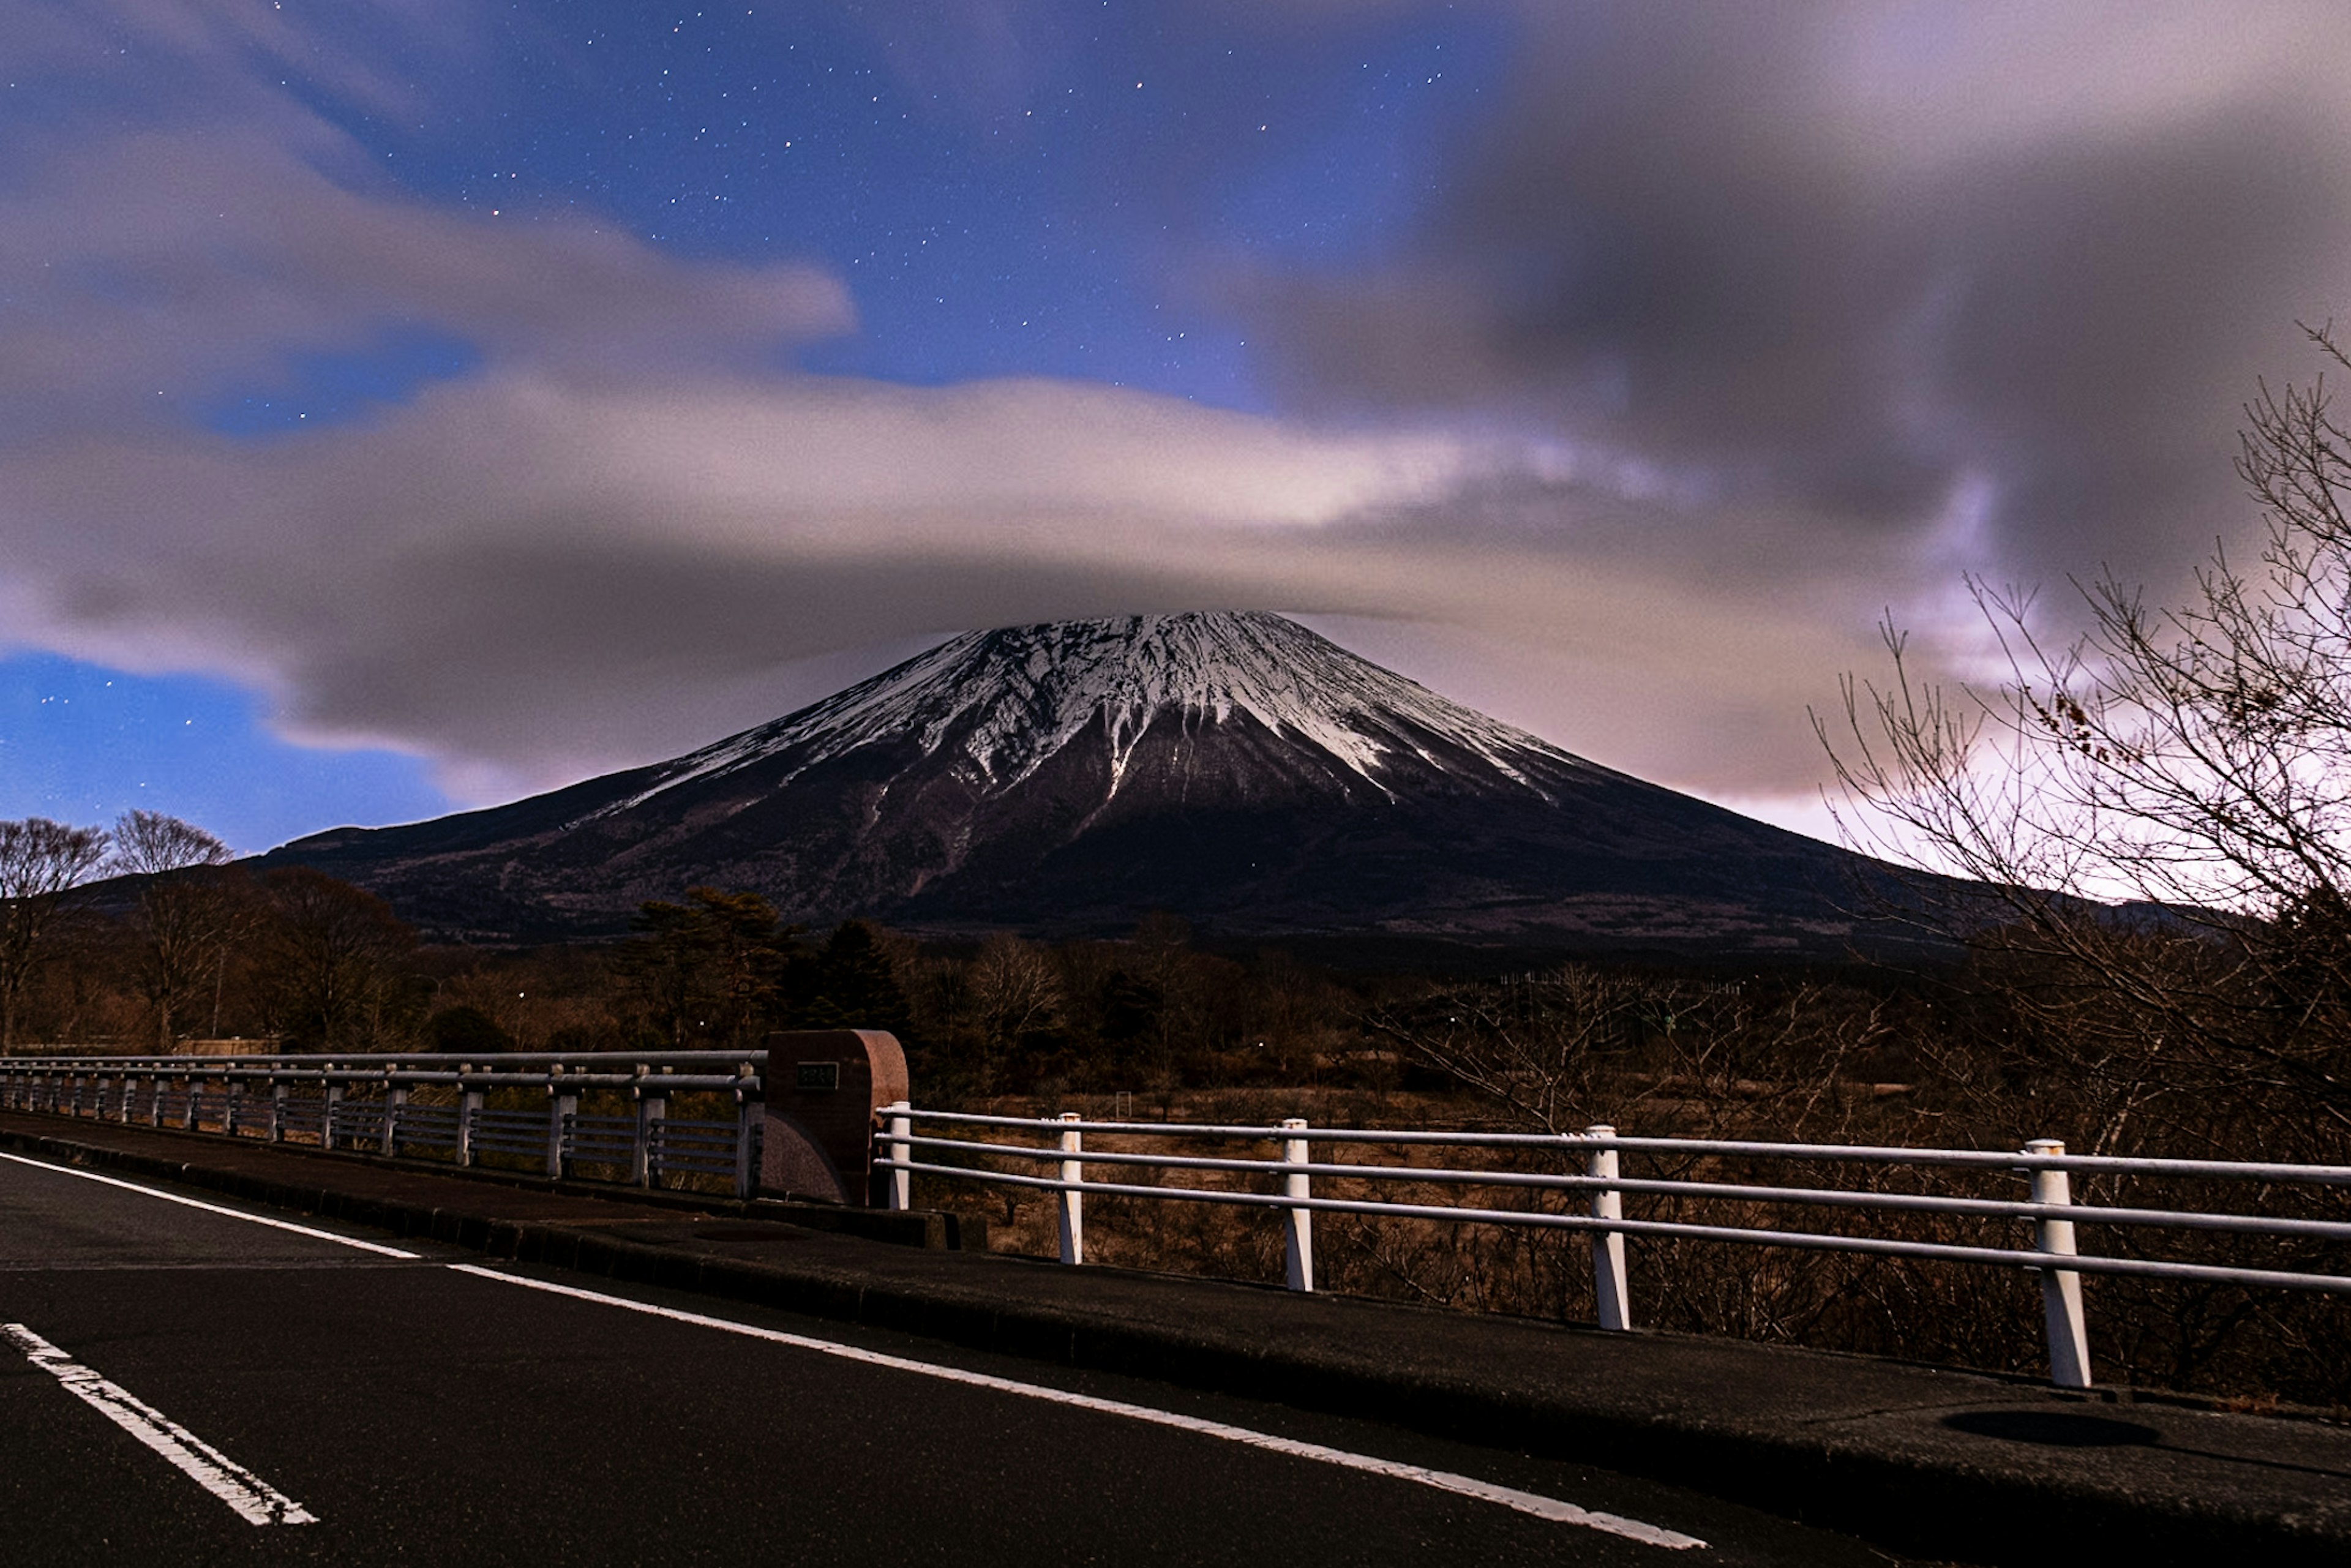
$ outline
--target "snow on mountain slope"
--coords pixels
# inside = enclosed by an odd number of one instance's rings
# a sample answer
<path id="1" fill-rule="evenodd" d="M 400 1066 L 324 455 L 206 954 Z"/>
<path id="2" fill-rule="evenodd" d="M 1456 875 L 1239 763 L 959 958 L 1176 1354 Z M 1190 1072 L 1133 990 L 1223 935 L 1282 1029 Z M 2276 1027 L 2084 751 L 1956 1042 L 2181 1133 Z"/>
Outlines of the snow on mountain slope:
<path id="1" fill-rule="evenodd" d="M 1147 912 L 1166 911 L 1223 934 L 1522 942 L 1549 950 L 1839 953 L 1869 935 L 1851 911 L 1869 862 L 1592 763 L 1445 698 L 1269 613 L 1200 613 L 1023 626 L 964 635 L 814 706 L 680 758 L 481 810 L 395 828 L 340 830 L 284 847 L 265 862 L 309 864 L 379 893 L 405 918 L 452 941 L 515 941 L 624 931 L 642 904 L 704 885 L 758 893 L 787 919 L 814 926 L 857 915 L 929 932 L 1119 936 Z"/>
<path id="2" fill-rule="evenodd" d="M 1458 771 L 1466 755 L 1512 785 L 1550 799 L 1531 769 L 1604 772 L 1534 736 L 1449 701 L 1279 616 L 1258 612 L 1213 612 L 1070 622 L 967 633 L 798 713 L 686 755 L 662 768 L 643 788 L 591 813 L 584 821 L 627 810 L 677 787 L 778 758 L 789 762 L 771 788 L 864 745 L 914 739 L 927 757 L 949 743 L 959 747 L 987 793 L 1014 788 L 1101 719 L 1108 728 L 1113 795 L 1137 745 L 1154 724 L 1251 717 L 1270 732 L 1312 747 L 1383 790 L 1383 764 L 1408 754 L 1442 771 Z"/>

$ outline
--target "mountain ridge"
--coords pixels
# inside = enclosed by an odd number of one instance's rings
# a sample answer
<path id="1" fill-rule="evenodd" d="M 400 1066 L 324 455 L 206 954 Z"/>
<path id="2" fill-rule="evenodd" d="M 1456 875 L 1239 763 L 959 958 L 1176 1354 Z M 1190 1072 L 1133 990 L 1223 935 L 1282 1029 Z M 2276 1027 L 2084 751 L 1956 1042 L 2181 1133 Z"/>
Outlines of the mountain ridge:
<path id="1" fill-rule="evenodd" d="M 676 758 L 496 807 L 396 828 L 333 830 L 274 850 L 264 863 L 308 862 L 383 894 L 404 916 L 447 938 L 501 941 L 619 931 L 639 903 L 704 883 L 757 890 L 794 920 L 878 917 L 921 931 L 1019 929 L 1047 936 L 1114 935 L 1157 909 L 1228 935 L 1389 933 L 1680 951 L 1826 950 L 1862 934 L 1846 906 L 1875 862 L 1613 770 L 1432 692 L 1277 615 L 1201 612 L 1057 622 L 967 633 L 807 707 Z"/>

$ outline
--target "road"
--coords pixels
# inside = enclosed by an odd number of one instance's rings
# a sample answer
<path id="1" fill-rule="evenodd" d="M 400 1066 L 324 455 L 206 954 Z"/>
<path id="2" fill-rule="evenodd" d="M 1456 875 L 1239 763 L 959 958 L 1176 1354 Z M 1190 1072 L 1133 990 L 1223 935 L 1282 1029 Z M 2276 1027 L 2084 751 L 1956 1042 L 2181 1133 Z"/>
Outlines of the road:
<path id="1" fill-rule="evenodd" d="M 481 1265 L 478 1255 L 305 1224 L 186 1194 L 0 1155 L 0 1561 L 30 1563 L 1208 1563 L 1883 1564 L 1893 1560 L 1863 1544 L 1649 1481 L 1282 1407 L 976 1354 L 928 1342 L 538 1269 Z"/>

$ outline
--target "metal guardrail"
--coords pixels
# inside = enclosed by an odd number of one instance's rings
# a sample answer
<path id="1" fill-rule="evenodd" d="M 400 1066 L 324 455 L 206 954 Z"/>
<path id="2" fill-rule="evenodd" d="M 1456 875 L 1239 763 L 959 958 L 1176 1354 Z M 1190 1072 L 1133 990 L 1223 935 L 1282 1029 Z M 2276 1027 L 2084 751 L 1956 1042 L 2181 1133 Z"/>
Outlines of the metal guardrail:
<path id="1" fill-rule="evenodd" d="M 336 1148 L 444 1155 L 462 1166 L 477 1165 L 486 1154 L 528 1161 L 549 1176 L 572 1176 L 581 1166 L 609 1169 L 631 1185 L 655 1188 L 672 1175 L 728 1176 L 738 1197 L 755 1194 L 761 1159 L 766 1051 L 674 1051 L 642 1053 L 515 1053 L 490 1058 L 420 1054 L 0 1058 L 0 1109 L 41 1112 Z M 733 1120 L 690 1120 L 668 1115 L 670 1099 L 687 1092 L 731 1094 L 737 1111 Z M 488 1106 L 491 1092 L 542 1092 L 545 1110 Z M 582 1113 L 581 1097 L 599 1092 L 628 1103 L 626 1115 Z M 446 1103 L 414 1100 L 418 1089 L 447 1092 Z"/>
<path id="2" fill-rule="evenodd" d="M 1277 1210 L 1284 1231 L 1286 1283 L 1294 1291 L 1313 1290 L 1312 1215 L 1325 1212 L 1588 1232 L 1599 1323 L 1609 1330 L 1632 1327 L 1626 1239 L 1666 1238 L 1849 1252 L 2033 1270 L 2040 1276 L 2053 1382 L 2088 1388 L 2091 1377 L 2081 1279 L 2089 1273 L 2351 1294 L 2351 1275 L 2079 1253 L 2079 1225 L 2274 1237 L 2319 1243 L 2351 1242 L 2351 1222 L 2256 1214 L 2074 1203 L 2072 1177 L 2145 1177 L 2351 1190 L 2351 1167 L 2066 1155 L 2062 1142 L 2038 1139 L 2013 1152 L 1620 1136 L 1606 1124 L 1569 1135 L 1318 1129 L 1297 1118 L 1270 1126 L 1088 1121 L 1072 1113 L 1052 1120 L 931 1112 L 901 1102 L 877 1113 L 876 1168 L 890 1170 L 890 1207 L 909 1207 L 912 1175 L 1054 1192 L 1061 1261 L 1082 1263 L 1084 1195 L 1211 1203 Z M 1949 1216 L 1983 1222 L 2030 1222 L 2032 1247 L 1958 1244 L 1894 1237 L 1636 1218 L 1625 1213 L 1627 1197 Z M 1886 1169 L 1930 1167 L 2027 1178 L 2027 1200 L 1624 1175 L 1619 1156 L 1631 1154 L 1689 1161 L 1841 1162 Z M 1522 1191 L 1533 1206 L 1548 1192 L 1580 1198 L 1583 1211 L 1313 1196 L 1317 1178 L 1370 1185 L 1478 1187 Z M 1314 1147 L 1478 1149 L 1582 1166 L 1580 1172 L 1317 1161 Z M 1279 1159 L 1086 1147 L 1087 1134 L 1144 1140 L 1280 1144 Z M 1266 1176 L 1275 1191 L 1087 1179 L 1087 1166 Z M 1039 1176 L 944 1163 L 945 1154 L 1058 1167 Z M 980 1136 L 918 1134 L 917 1124 L 977 1132 Z M 1033 1134 L 1043 1143 L 997 1142 L 988 1133 Z"/>

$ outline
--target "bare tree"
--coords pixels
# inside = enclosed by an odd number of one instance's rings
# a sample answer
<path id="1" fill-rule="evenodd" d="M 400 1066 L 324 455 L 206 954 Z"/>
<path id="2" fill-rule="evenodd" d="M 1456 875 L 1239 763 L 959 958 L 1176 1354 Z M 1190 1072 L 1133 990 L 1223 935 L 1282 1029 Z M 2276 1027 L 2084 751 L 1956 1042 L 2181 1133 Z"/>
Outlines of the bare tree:
<path id="1" fill-rule="evenodd" d="M 268 915 L 260 943 L 271 1022 L 299 1049 L 381 1049 L 392 1043 L 396 1009 L 392 1006 L 400 961 L 414 947 L 415 936 L 379 897 L 309 868 L 293 865 L 270 872 L 265 881 Z"/>
<path id="2" fill-rule="evenodd" d="M 1406 1059 L 1489 1099 L 1510 1126 L 1555 1134 L 1572 1134 L 1598 1121 L 1693 1136 L 1770 1129 L 1782 1135 L 1821 1134 L 1843 1111 L 1837 1086 L 1883 1032 L 1882 1007 L 1873 998 L 1802 978 L 1764 985 L 1608 970 L 1572 963 L 1551 971 L 1443 990 L 1405 1005 L 1372 1009 L 1361 1019 L 1368 1030 L 1393 1042 Z"/>
<path id="3" fill-rule="evenodd" d="M 13 1046 L 19 1005 L 35 971 L 49 956 L 48 947 L 66 894 L 89 875 L 104 859 L 109 837 L 102 829 L 73 827 L 42 818 L 0 821 L 0 1051 Z"/>
<path id="4" fill-rule="evenodd" d="M 1987 884 L 2001 908 L 1979 936 L 2030 980 L 2049 1035 L 2071 1040 L 2146 1092 L 2116 1094 L 2117 1114 L 2220 1089 L 2294 1103 L 2351 1135 L 2351 442 L 2322 376 L 2304 387 L 2262 388 L 2248 406 L 2237 467 L 2267 525 L 2256 564 L 2245 567 L 2217 545 L 2180 605 L 2158 606 L 2112 571 L 2080 588 L 2089 630 L 2064 645 L 2046 644 L 2033 630 L 2032 595 L 1970 585 L 2007 657 L 2007 676 L 1991 690 L 1938 687 L 1911 675 L 1900 631 L 1886 627 L 1893 676 L 1886 686 L 1848 680 L 1840 723 L 1819 725 L 1848 800 L 1847 830 L 1863 846 L 1935 862 Z M 2342 344 L 2322 328 L 2308 335 L 2326 359 L 2351 369 Z"/>
<path id="5" fill-rule="evenodd" d="M 987 936 L 969 967 L 967 985 L 982 1041 L 981 1066 L 982 1092 L 993 1088 L 997 1067 L 1016 1053 L 1029 1038 L 1058 1023 L 1064 998 L 1058 968 L 1045 951 L 1006 932 Z"/>
<path id="6" fill-rule="evenodd" d="M 117 874 L 141 876 L 139 915 L 142 939 L 141 988 L 154 1012 L 160 1048 L 168 1051 L 180 1032 L 180 1023 L 208 980 L 217 988 L 225 965 L 226 950 L 241 922 L 245 905 L 220 870 L 234 858 L 226 845 L 211 832 L 172 816 L 135 809 L 118 817 L 112 834 L 113 852 L 109 869 Z"/>

